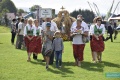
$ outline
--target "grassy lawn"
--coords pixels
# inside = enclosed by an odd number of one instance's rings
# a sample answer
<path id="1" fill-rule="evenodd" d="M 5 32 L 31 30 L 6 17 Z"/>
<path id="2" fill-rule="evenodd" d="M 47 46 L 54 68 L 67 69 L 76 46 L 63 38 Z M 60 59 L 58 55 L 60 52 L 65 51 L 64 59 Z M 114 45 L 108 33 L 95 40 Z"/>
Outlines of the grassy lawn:
<path id="1" fill-rule="evenodd" d="M 7 33 L 11 31 L 10 28 L 2 26 L 0 26 L 0 33 Z"/>
<path id="2" fill-rule="evenodd" d="M 95 64 L 91 62 L 91 53 L 89 43 L 87 43 L 84 52 L 84 60 L 81 67 L 74 66 L 74 60 L 72 50 L 72 46 L 70 42 L 64 42 L 65 49 L 63 55 L 63 66 L 61 69 L 57 69 L 55 68 L 55 64 L 51 66 L 50 67 L 48 71 L 45 68 L 45 63 L 41 62 L 42 58 L 43 59 L 41 54 L 39 54 L 38 59 L 39 60 L 33 60 L 32 58 L 31 62 L 27 62 L 27 54 L 25 50 L 19 50 L 15 49 L 15 46 L 11 45 L 10 41 L 11 37 L 10 30 L 5 28 L 4 29 L 5 30 L 1 30 L 4 28 L 0 26 L 0 75 L 0 80 L 119 80 L 120 78 L 108 78 L 104 75 L 107 73 L 111 73 L 118 72 L 120 73 L 120 33 L 117 38 L 112 44 L 109 39 L 109 41 L 105 42 L 106 47 L 104 52 L 103 53 L 103 62 L 101 63 L 97 63 Z"/>

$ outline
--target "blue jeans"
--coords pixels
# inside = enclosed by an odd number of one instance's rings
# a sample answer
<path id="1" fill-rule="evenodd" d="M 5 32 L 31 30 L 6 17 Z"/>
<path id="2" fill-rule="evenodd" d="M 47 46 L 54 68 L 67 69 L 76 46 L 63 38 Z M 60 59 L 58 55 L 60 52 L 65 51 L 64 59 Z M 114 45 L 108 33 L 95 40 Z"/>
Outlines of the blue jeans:
<path id="1" fill-rule="evenodd" d="M 62 50 L 58 51 L 55 51 L 56 64 L 56 67 L 58 67 L 62 65 Z"/>

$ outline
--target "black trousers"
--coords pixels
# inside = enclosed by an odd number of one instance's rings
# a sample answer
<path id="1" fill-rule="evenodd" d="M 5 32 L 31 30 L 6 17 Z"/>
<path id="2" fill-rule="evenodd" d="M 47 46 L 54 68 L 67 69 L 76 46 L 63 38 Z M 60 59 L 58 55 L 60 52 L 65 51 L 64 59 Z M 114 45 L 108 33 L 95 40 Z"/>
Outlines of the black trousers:
<path id="1" fill-rule="evenodd" d="M 18 43 L 18 49 L 21 49 L 21 45 L 23 44 L 23 35 L 18 35 L 19 39 L 18 37 L 19 41 L 18 39 L 19 42 Z"/>
<path id="2" fill-rule="evenodd" d="M 16 34 L 15 32 L 11 32 L 11 43 L 14 44 L 14 42 Z"/>
<path id="3" fill-rule="evenodd" d="M 117 38 L 118 32 L 116 29 L 114 32 L 115 33 L 114 38 L 115 40 Z"/>
<path id="4" fill-rule="evenodd" d="M 110 33 L 110 36 L 105 39 L 107 40 L 111 39 L 111 42 L 113 42 L 113 38 L 112 35 L 114 35 Z"/>

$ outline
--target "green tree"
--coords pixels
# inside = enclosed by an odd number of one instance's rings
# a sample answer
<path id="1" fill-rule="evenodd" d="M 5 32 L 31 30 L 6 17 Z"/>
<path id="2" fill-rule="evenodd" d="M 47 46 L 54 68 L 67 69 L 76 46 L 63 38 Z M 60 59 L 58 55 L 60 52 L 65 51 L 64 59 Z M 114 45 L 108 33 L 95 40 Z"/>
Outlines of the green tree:
<path id="1" fill-rule="evenodd" d="M 8 12 L 15 13 L 17 12 L 17 9 L 13 2 L 10 0 L 2 0 L 2 2 L 0 2 L 0 12 L 2 12 L 4 8 L 8 9 L 10 11 Z"/>
<path id="2" fill-rule="evenodd" d="M 35 10 L 40 6 L 36 5 L 33 5 L 30 9 L 31 12 L 37 11 Z"/>
<path id="3" fill-rule="evenodd" d="M 77 15 L 80 14 L 83 16 L 85 22 L 90 23 L 94 22 L 93 21 L 94 16 L 95 18 L 94 12 L 93 12 L 89 10 L 84 10 L 78 9 L 80 10 L 74 10 L 74 11 L 70 13 L 70 15 L 76 18 L 77 18 Z"/>
<path id="4" fill-rule="evenodd" d="M 18 9 L 18 11 L 17 11 L 19 15 L 22 15 L 22 13 L 26 12 L 22 9 Z"/>
<path id="5" fill-rule="evenodd" d="M 10 11 L 8 9 L 4 8 L 2 11 L 2 16 L 4 16 L 5 24 L 7 27 L 8 25 L 8 21 L 6 12 L 7 13 Z"/>

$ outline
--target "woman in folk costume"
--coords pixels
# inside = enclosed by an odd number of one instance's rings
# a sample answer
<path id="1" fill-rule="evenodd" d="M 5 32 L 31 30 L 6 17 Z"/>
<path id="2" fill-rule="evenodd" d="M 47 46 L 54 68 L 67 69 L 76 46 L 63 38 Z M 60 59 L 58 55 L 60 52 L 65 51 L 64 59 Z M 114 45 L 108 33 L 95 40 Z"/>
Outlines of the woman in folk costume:
<path id="1" fill-rule="evenodd" d="M 32 23 L 33 23 L 33 19 L 31 18 L 28 19 L 28 23 L 25 27 L 24 30 L 25 42 L 27 49 L 28 56 L 28 60 L 26 61 L 30 61 L 31 60 L 30 56 L 31 57 L 32 52 L 34 52 L 35 46 L 34 41 L 35 43 L 35 39 L 34 39 L 36 35 L 36 31 L 35 28 Z"/>
<path id="2" fill-rule="evenodd" d="M 74 26 L 72 30 L 71 31 L 71 35 L 73 38 L 73 43 L 72 41 L 73 45 L 73 54 L 75 59 L 75 63 L 77 66 L 81 66 L 81 61 L 83 61 L 83 56 L 85 44 L 83 40 L 83 36 L 86 36 L 87 38 L 88 34 L 88 30 L 89 32 L 88 28 L 84 27 L 86 26 L 81 26 L 82 20 L 83 19 L 77 19 L 76 24 L 77 22 L 77 26 Z"/>
<path id="3" fill-rule="evenodd" d="M 38 20 L 34 20 L 34 24 L 36 25 L 34 25 L 36 29 L 36 33 L 35 42 L 35 48 L 33 56 L 35 56 L 32 58 L 37 59 L 38 52 L 39 53 L 41 53 L 41 49 L 42 45 L 41 40 L 41 33 L 42 29 L 39 25 L 39 21 Z"/>
<path id="4" fill-rule="evenodd" d="M 105 27 L 102 23 L 101 25 L 102 19 L 101 17 L 97 17 L 95 21 L 96 21 L 96 24 L 92 26 L 94 27 L 91 27 L 91 32 L 92 36 L 91 47 L 92 50 L 94 55 L 94 59 L 95 61 L 94 62 L 96 63 L 98 58 L 99 61 L 101 61 L 102 53 L 104 50 L 104 46 L 103 35 L 105 32 Z"/>

